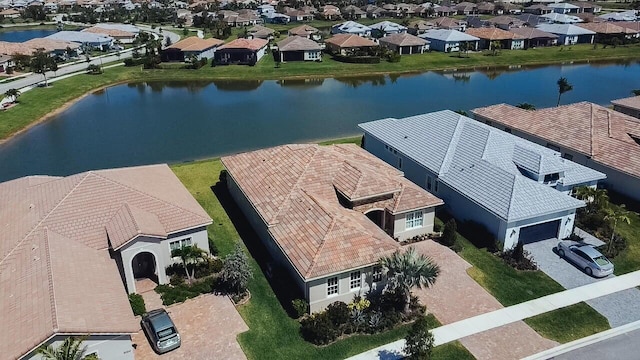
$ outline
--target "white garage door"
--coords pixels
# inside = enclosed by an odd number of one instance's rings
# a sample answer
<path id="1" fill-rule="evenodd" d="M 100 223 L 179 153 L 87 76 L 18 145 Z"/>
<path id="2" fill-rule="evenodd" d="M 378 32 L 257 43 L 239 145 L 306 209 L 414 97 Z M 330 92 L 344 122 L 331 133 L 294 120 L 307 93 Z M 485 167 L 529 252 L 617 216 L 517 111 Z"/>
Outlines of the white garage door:
<path id="1" fill-rule="evenodd" d="M 519 240 L 525 244 L 557 237 L 559 228 L 560 220 L 553 221 L 526 227 L 520 229 L 520 233 Z"/>

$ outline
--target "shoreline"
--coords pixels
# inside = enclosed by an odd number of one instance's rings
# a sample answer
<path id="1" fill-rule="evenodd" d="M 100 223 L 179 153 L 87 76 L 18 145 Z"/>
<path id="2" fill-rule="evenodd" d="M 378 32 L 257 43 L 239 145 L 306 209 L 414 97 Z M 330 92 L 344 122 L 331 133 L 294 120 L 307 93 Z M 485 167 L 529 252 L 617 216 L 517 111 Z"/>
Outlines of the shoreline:
<path id="1" fill-rule="evenodd" d="M 315 74 L 293 75 L 240 78 L 236 76 L 206 76 L 210 74 L 199 74 L 201 78 L 181 77 L 181 73 L 173 73 L 154 72 L 155 70 L 146 70 L 141 77 L 136 77 L 128 79 L 119 79 L 99 86 L 85 92 L 74 98 L 69 100 L 59 107 L 45 114 L 16 131 L 0 139 L 0 145 L 7 143 L 17 136 L 50 119 L 62 113 L 78 102 L 90 95 L 103 90 L 107 88 L 129 83 L 133 84 L 140 83 L 167 82 L 191 82 L 210 83 L 216 81 L 235 81 L 239 82 L 260 81 L 296 80 L 305 79 L 335 79 L 380 76 L 398 76 L 417 75 L 431 71 L 452 73 L 461 72 L 494 70 L 515 71 L 523 71 L 528 69 L 552 66 L 591 64 L 611 65 L 640 62 L 640 54 L 627 57 L 603 57 L 595 59 L 582 59 L 567 61 L 530 61 L 520 64 L 483 66 L 485 65 L 463 65 L 454 67 L 446 66 L 439 66 L 417 70 L 413 69 L 396 71 L 365 71 L 357 73 L 337 74 Z M 162 69 L 159 71 L 168 71 L 168 69 Z"/>

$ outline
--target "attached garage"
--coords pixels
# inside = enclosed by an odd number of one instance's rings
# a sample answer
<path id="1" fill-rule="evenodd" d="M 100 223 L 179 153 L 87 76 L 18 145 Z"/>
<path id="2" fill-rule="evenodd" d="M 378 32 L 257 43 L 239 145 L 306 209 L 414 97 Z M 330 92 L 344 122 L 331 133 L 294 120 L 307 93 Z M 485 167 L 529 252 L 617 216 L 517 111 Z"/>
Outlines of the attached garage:
<path id="1" fill-rule="evenodd" d="M 557 238 L 560 224 L 560 219 L 552 221 L 543 223 L 530 226 L 524 227 L 520 229 L 520 234 L 519 239 L 523 244 L 527 244 L 535 242 L 552 238 Z"/>

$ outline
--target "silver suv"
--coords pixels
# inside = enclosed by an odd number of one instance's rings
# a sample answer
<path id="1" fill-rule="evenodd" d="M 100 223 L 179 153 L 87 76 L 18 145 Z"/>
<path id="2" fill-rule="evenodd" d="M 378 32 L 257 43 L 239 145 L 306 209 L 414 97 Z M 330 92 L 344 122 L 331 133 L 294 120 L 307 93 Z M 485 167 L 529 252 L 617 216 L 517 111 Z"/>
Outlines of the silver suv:
<path id="1" fill-rule="evenodd" d="M 141 325 L 150 341 L 152 346 L 157 353 L 162 354 L 177 348 L 181 346 L 181 340 L 177 330 L 173 322 L 166 311 L 163 309 L 157 309 L 146 313 L 142 316 Z"/>

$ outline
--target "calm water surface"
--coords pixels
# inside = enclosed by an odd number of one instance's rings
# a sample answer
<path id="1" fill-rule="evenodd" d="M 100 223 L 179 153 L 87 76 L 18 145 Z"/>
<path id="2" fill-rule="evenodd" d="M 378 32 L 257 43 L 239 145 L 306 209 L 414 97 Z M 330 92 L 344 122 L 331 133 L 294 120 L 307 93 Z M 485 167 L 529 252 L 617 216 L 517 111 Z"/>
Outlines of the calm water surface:
<path id="1" fill-rule="evenodd" d="M 0 32 L 0 41 L 15 42 L 24 42 L 36 38 L 42 38 L 50 35 L 57 32 L 57 30 L 15 30 L 17 31 Z"/>
<path id="2" fill-rule="evenodd" d="M 630 90 L 640 88 L 640 63 L 622 65 L 583 65 L 557 66 L 515 71 L 499 71 L 459 73 L 440 73 L 430 72 L 416 75 L 395 77 L 382 76 L 365 78 L 285 81 L 132 84 L 117 86 L 85 98 L 54 119 L 39 125 L 0 146 L 0 181 L 32 174 L 66 175 L 90 169 L 127 166 L 163 162 L 180 162 L 289 143 L 348 136 L 358 134 L 357 123 L 388 117 L 402 117 L 444 109 L 465 110 L 502 102 L 513 104 L 528 102 L 540 108 L 554 106 L 557 98 L 556 80 L 563 75 L 574 85 L 574 90 L 563 95 L 562 103 L 586 101 L 607 105 L 611 99 L 629 96 Z"/>

